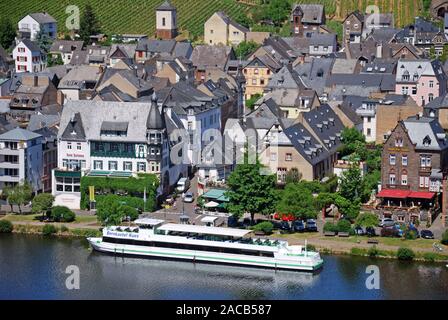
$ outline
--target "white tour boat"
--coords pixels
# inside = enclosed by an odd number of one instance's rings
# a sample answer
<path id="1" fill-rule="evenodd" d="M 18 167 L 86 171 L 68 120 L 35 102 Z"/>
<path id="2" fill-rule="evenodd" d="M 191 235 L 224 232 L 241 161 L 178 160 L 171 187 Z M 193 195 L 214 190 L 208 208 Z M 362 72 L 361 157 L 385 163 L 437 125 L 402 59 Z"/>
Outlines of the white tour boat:
<path id="1" fill-rule="evenodd" d="M 252 238 L 252 230 L 167 223 L 163 220 L 143 218 L 135 221 L 136 227 L 116 226 L 103 228 L 103 237 L 91 237 L 87 239 L 94 250 L 113 254 L 142 256 L 188 260 L 195 262 L 207 262 L 279 269 L 315 271 L 322 267 L 323 261 L 318 252 L 307 251 L 303 246 L 290 245 L 285 241 L 256 238 Z"/>

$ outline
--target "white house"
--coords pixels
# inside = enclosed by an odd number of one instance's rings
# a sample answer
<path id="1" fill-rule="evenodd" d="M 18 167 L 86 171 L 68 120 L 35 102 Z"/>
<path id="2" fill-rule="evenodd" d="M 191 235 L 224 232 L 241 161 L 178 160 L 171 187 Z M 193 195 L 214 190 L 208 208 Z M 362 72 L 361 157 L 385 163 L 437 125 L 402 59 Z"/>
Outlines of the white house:
<path id="1" fill-rule="evenodd" d="M 52 39 L 56 39 L 57 35 L 57 22 L 52 16 L 45 12 L 38 13 L 33 13 L 28 15 L 23 18 L 18 22 L 18 26 L 19 32 L 21 39 L 29 39 L 33 41 L 36 40 L 37 34 L 41 31 L 45 34 Z"/>
<path id="2" fill-rule="evenodd" d="M 13 50 L 13 57 L 15 64 L 15 70 L 17 73 L 26 72 L 41 72 L 46 68 L 47 64 L 47 60 L 46 56 L 36 44 L 31 41 L 27 39 L 23 39 Z"/>
<path id="3" fill-rule="evenodd" d="M 12 186 L 26 181 L 31 184 L 33 191 L 37 191 L 42 190 L 43 156 L 42 141 L 43 137 L 41 135 L 25 129 L 16 128 L 0 135 L 0 191 L 6 186 Z"/>

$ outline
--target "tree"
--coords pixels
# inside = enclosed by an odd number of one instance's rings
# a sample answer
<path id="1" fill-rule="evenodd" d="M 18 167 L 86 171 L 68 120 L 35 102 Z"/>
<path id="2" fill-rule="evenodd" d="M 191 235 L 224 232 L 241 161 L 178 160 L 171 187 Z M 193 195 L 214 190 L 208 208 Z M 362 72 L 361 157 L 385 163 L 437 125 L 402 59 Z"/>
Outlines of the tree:
<path id="1" fill-rule="evenodd" d="M 252 110 L 254 107 L 255 103 L 259 100 L 262 95 L 260 94 L 255 94 L 251 96 L 251 98 L 246 100 L 245 105 L 247 108 Z"/>
<path id="2" fill-rule="evenodd" d="M 353 202 L 360 201 L 363 193 L 363 181 L 360 170 L 355 163 L 347 171 L 343 172 L 340 181 L 340 195 L 348 200 Z"/>
<path id="3" fill-rule="evenodd" d="M 282 23 L 286 20 L 290 13 L 291 9 L 290 4 L 288 1 L 280 0 L 271 0 L 268 5 L 266 9 L 266 14 L 273 22 L 277 27 L 282 25 Z"/>
<path id="4" fill-rule="evenodd" d="M 12 204 L 11 199 L 15 196 L 13 195 L 14 191 L 14 188 L 10 186 L 5 186 L 3 189 L 2 194 L 6 199 L 10 206 L 11 212 L 12 214 L 13 212 L 13 202 Z"/>
<path id="5" fill-rule="evenodd" d="M 442 55 L 439 58 L 442 63 L 445 63 L 447 61 L 448 57 L 448 44 L 444 44 L 443 49 Z"/>
<path id="6" fill-rule="evenodd" d="M 100 222 L 106 225 L 120 225 L 123 220 L 128 217 L 132 220 L 136 219 L 138 216 L 138 211 L 134 208 L 124 202 L 117 199 L 115 195 L 108 195 L 98 204 L 97 211 L 97 217 Z"/>
<path id="7" fill-rule="evenodd" d="M 35 41 L 38 45 L 42 52 L 48 53 L 49 52 L 51 47 L 52 41 L 47 34 L 42 31 L 44 30 L 40 30 L 37 34 L 36 37 L 36 41 Z"/>
<path id="8" fill-rule="evenodd" d="M 430 49 L 429 54 L 431 60 L 436 58 L 436 53 L 435 48 L 433 45 Z"/>
<path id="9" fill-rule="evenodd" d="M 7 220 L 0 220 L 0 233 L 11 233 L 13 230 L 13 225 L 11 221 Z"/>
<path id="10" fill-rule="evenodd" d="M 258 159 L 254 165 L 247 162 L 248 157 L 246 152 L 244 164 L 238 164 L 236 168 L 231 174 L 228 179 L 229 190 L 224 194 L 229 198 L 229 202 L 226 208 L 235 216 L 240 217 L 246 213 L 250 214 L 252 222 L 254 221 L 254 215 L 257 213 L 266 215 L 274 213 L 277 200 L 277 193 L 275 192 L 276 182 L 276 176 L 271 174 L 262 174 L 263 168 Z"/>
<path id="11" fill-rule="evenodd" d="M 32 205 L 32 212 L 35 214 L 42 214 L 43 219 L 45 214 L 50 215 L 50 211 L 53 205 L 55 199 L 53 195 L 48 193 L 41 193 L 37 195 L 33 198 Z"/>
<path id="12" fill-rule="evenodd" d="M 351 155 L 362 148 L 365 147 L 365 138 L 363 134 L 358 130 L 354 127 L 352 128 L 345 128 L 342 133 L 341 135 L 341 139 L 343 143 L 343 145 L 340 150 L 340 155 L 343 156 Z"/>
<path id="13" fill-rule="evenodd" d="M 250 27 L 253 23 L 252 19 L 244 12 L 243 11 L 239 11 L 234 17 L 234 20 L 241 25 L 247 28 L 251 28 Z"/>
<path id="14" fill-rule="evenodd" d="M 93 35 L 100 33 L 100 24 L 95 14 L 91 5 L 87 4 L 82 15 L 80 23 L 80 30 L 79 35 L 81 40 L 83 40 L 85 44 L 89 44 L 90 42 L 90 36 Z"/>
<path id="15" fill-rule="evenodd" d="M 357 218 L 355 222 L 355 225 L 367 228 L 370 227 L 376 227 L 378 224 L 378 219 L 377 215 L 370 213 L 361 213 Z"/>
<path id="16" fill-rule="evenodd" d="M 3 48 L 7 49 L 11 47 L 13 44 L 16 36 L 16 32 L 15 28 L 13 24 L 9 18 L 5 16 L 3 16 L 0 20 L 0 44 Z"/>
<path id="17" fill-rule="evenodd" d="M 49 54 L 47 60 L 47 66 L 50 67 L 58 65 L 63 65 L 64 63 L 60 54 L 55 54 L 57 55 L 51 54 Z"/>
<path id="18" fill-rule="evenodd" d="M 69 207 L 61 206 L 56 206 L 52 208 L 51 212 L 51 216 L 54 221 L 59 222 L 70 222 L 75 221 L 76 217 L 75 213 L 68 208 Z"/>
<path id="19" fill-rule="evenodd" d="M 19 212 L 21 215 L 22 211 L 21 207 L 31 201 L 33 193 L 32 188 L 29 183 L 25 182 L 25 183 L 14 186 L 10 193 L 10 194 L 7 199 L 10 204 L 13 205 L 17 205 L 19 209 Z"/>
<path id="20" fill-rule="evenodd" d="M 298 183 L 302 179 L 302 175 L 297 168 L 291 168 L 287 173 L 285 179 L 286 184 L 293 183 Z"/>
<path id="21" fill-rule="evenodd" d="M 243 42 L 239 43 L 235 50 L 236 57 L 239 59 L 243 59 L 244 60 L 247 56 L 255 51 L 259 46 L 256 42 L 252 41 L 241 41 Z"/>
<path id="22" fill-rule="evenodd" d="M 311 191 L 302 184 L 289 183 L 291 184 L 287 184 L 283 192 L 277 206 L 277 211 L 283 214 L 292 214 L 299 219 L 316 218 L 317 214 L 316 210 L 314 206 L 314 199 Z"/>

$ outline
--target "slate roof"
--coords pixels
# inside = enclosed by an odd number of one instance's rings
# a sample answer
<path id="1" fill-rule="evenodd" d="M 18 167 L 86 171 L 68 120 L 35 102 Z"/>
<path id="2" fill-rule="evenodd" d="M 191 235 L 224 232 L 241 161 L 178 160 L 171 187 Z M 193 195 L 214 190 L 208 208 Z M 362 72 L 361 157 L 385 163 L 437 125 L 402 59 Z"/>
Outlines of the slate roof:
<path id="1" fill-rule="evenodd" d="M 155 9 L 158 11 L 169 11 L 176 10 L 176 8 L 169 2 L 171 1 L 165 0 L 165 1 Z"/>
<path id="2" fill-rule="evenodd" d="M 51 23 L 55 23 L 57 22 L 52 16 L 45 12 L 41 12 L 37 13 L 33 13 L 29 14 L 34 20 L 40 24 Z"/>
<path id="3" fill-rule="evenodd" d="M 50 49 L 50 52 L 54 52 L 71 53 L 77 49 L 82 49 L 83 45 L 83 41 L 62 40 L 55 40 L 52 45 Z"/>
<path id="4" fill-rule="evenodd" d="M 41 52 L 41 50 L 39 46 L 34 42 L 28 39 L 22 39 L 21 42 L 22 43 L 31 51 L 34 52 Z"/>
<path id="5" fill-rule="evenodd" d="M 219 11 L 215 13 L 227 24 L 229 24 L 240 30 L 241 32 L 246 33 L 250 31 L 249 29 L 241 25 L 230 18 L 226 13 L 222 11 Z"/>
<path id="6" fill-rule="evenodd" d="M 423 76 L 435 76 L 441 82 L 446 80 L 446 76 L 443 70 L 442 66 L 438 60 L 431 61 L 429 60 L 400 60 L 397 65 L 396 78 L 396 82 L 416 82 Z M 409 77 L 409 81 L 403 80 L 403 76 L 407 74 Z"/>
<path id="7" fill-rule="evenodd" d="M 300 8 L 302 10 L 303 14 L 302 21 L 303 23 L 318 24 L 323 24 L 325 20 L 324 6 L 319 4 L 295 4 L 292 11 L 296 11 L 296 8 Z M 291 22 L 292 20 L 292 14 L 291 16 Z"/>
<path id="8" fill-rule="evenodd" d="M 16 141 L 25 140 L 23 141 L 31 140 L 42 136 L 31 131 L 17 127 L 17 128 L 11 130 L 7 132 L 0 135 L 0 141 Z"/>
<path id="9" fill-rule="evenodd" d="M 84 141 L 86 140 L 86 136 L 81 116 L 79 112 L 75 112 L 77 113 L 72 113 L 66 121 L 65 127 L 61 126 L 61 130 L 58 132 L 60 132 L 59 137 L 65 140 L 78 141 Z M 66 116 L 67 118 L 67 113 Z"/>
<path id="10" fill-rule="evenodd" d="M 208 46 L 210 45 L 199 45 L 194 48 L 192 55 L 191 60 L 194 66 L 200 69 L 204 69 L 208 67 L 216 67 L 220 69 L 224 70 L 226 66 L 228 60 L 232 59 L 232 47 L 228 46 L 218 45 Z"/>
<path id="11" fill-rule="evenodd" d="M 294 69 L 298 74 L 306 86 L 306 87 L 311 88 L 316 91 L 318 95 L 321 95 L 325 90 L 327 80 L 331 73 L 331 69 L 335 60 L 331 58 L 323 58 L 312 58 L 310 62 L 304 62 L 306 63 L 295 65 Z"/>
<path id="12" fill-rule="evenodd" d="M 412 142 L 416 147 L 416 149 L 425 150 L 434 150 L 438 151 L 448 149 L 448 141 L 445 133 L 438 120 L 434 118 L 414 116 L 402 121 Z"/>
<path id="13" fill-rule="evenodd" d="M 425 109 L 443 109 L 448 108 L 448 94 L 446 93 L 436 98 L 424 106 Z"/>
<path id="14" fill-rule="evenodd" d="M 340 59 L 338 58 L 334 60 L 334 63 L 332 69 L 332 74 L 353 74 L 358 64 L 358 60 L 354 59 Z"/>
<path id="15" fill-rule="evenodd" d="M 329 153 L 319 142 L 301 123 L 297 123 L 290 127 L 285 129 L 284 132 L 286 136 L 290 141 L 299 154 L 312 165 L 316 164 L 329 157 Z"/>
<path id="16" fill-rule="evenodd" d="M 302 80 L 296 71 L 292 69 L 292 65 L 285 65 L 276 73 L 272 75 L 270 79 L 266 88 L 270 88 L 275 89 L 282 88 L 286 89 L 287 88 L 291 89 L 304 88 L 306 87 Z"/>
<path id="17" fill-rule="evenodd" d="M 56 114 L 55 115 L 33 114 L 33 116 L 32 114 L 28 123 L 27 130 L 34 131 L 46 127 L 53 127 L 58 125 L 60 120 L 60 115 Z"/>
<path id="18" fill-rule="evenodd" d="M 161 114 L 157 105 L 157 98 L 155 94 L 155 92 L 152 96 L 152 100 L 153 104 L 149 113 L 146 124 L 147 129 L 154 130 L 161 130 L 165 128 L 165 126 L 163 118 Z"/>
<path id="19" fill-rule="evenodd" d="M 375 73 L 386 74 L 393 74 L 395 71 L 397 65 L 397 61 L 393 59 L 378 59 L 378 58 L 371 61 L 365 65 L 362 69 L 360 73 L 364 73 L 371 74 Z"/>

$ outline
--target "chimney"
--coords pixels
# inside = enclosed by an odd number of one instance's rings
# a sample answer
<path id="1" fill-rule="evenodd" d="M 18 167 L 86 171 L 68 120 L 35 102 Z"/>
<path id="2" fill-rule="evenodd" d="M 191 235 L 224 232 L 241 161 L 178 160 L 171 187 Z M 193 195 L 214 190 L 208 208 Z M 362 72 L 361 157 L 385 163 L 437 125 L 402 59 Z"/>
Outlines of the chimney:
<path id="1" fill-rule="evenodd" d="M 379 43 L 376 48 L 376 57 L 380 59 L 382 58 L 382 51 L 383 47 L 382 43 Z"/>

